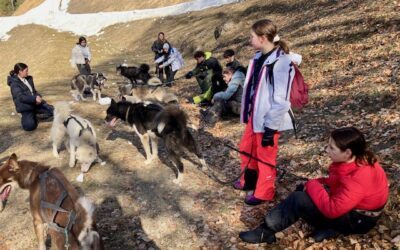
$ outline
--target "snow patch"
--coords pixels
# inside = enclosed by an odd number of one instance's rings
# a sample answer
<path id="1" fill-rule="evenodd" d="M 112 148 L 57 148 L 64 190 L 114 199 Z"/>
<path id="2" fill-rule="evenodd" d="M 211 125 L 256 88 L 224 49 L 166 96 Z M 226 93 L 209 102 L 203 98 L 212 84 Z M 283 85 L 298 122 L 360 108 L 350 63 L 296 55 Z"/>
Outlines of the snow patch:
<path id="1" fill-rule="evenodd" d="M 232 3 L 240 1 L 238 0 L 196 0 L 188 2 L 160 8 L 135 10 L 131 11 L 111 12 L 103 12 L 83 14 L 71 14 L 67 12 L 68 7 L 70 0 L 45 0 L 42 4 L 20 16 L 0 17 L 0 41 L 6 41 L 11 37 L 7 33 L 14 28 L 21 25 L 34 24 L 46 26 L 57 30 L 60 32 L 71 32 L 77 35 L 81 35 L 90 36 L 100 34 L 99 32 L 106 27 L 119 23 L 124 23 L 136 20 L 148 18 L 161 17 L 183 14 L 188 12 L 197 11 Z"/>

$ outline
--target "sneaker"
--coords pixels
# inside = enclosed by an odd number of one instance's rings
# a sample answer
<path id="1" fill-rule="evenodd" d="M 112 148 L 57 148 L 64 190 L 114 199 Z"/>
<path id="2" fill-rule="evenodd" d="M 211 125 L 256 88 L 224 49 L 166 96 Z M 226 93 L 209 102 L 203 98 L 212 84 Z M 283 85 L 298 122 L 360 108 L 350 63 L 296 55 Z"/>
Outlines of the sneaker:
<path id="1" fill-rule="evenodd" d="M 243 241 L 249 243 L 257 244 L 261 243 L 265 243 L 271 244 L 275 242 L 276 240 L 275 234 L 272 230 L 268 229 L 264 223 L 255 229 L 250 231 L 240 232 L 239 234 L 239 238 Z"/>
<path id="2" fill-rule="evenodd" d="M 261 200 L 257 198 L 252 194 L 245 196 L 245 201 L 244 201 L 247 205 L 256 206 L 254 205 L 259 205 L 265 202 L 264 200 Z"/>
<path id="3" fill-rule="evenodd" d="M 313 232 L 312 236 L 316 243 L 317 242 L 321 242 L 326 239 L 327 240 L 338 236 L 339 233 L 336 231 L 332 229 L 321 229 Z"/>

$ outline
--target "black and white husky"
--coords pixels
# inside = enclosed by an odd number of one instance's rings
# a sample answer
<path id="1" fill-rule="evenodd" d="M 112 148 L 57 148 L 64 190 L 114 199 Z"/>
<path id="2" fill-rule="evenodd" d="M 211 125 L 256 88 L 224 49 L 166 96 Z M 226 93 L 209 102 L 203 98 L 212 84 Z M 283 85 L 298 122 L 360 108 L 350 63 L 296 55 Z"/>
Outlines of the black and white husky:
<path id="1" fill-rule="evenodd" d="M 87 120 L 79 116 L 71 114 L 71 110 L 67 102 L 57 102 L 55 105 L 54 118 L 51 130 L 51 137 L 53 148 L 53 155 L 59 159 L 59 154 L 58 150 L 63 142 L 70 153 L 69 166 L 74 167 L 77 160 L 81 167 L 81 172 L 86 173 L 94 162 L 102 162 L 98 155 L 99 151 L 95 130 L 91 123 Z"/>
<path id="2" fill-rule="evenodd" d="M 181 159 L 182 154 L 185 149 L 194 154 L 199 158 L 203 167 L 207 166 L 199 150 L 197 143 L 188 129 L 187 124 L 187 118 L 185 113 L 176 105 L 169 105 L 165 107 L 157 103 L 132 103 L 124 101 L 116 102 L 112 99 L 111 104 L 107 110 L 106 122 L 112 127 L 116 125 L 118 118 L 131 125 L 142 142 L 146 155 L 146 164 L 151 163 L 154 159 L 158 159 L 158 139 L 163 140 L 169 157 L 172 162 L 177 169 L 176 175 L 177 179 L 173 182 L 179 182 L 181 178 L 184 168 Z M 151 143 L 151 152 L 150 149 L 150 141 Z"/>
<path id="3" fill-rule="evenodd" d="M 86 75 L 80 74 L 73 77 L 71 81 L 71 93 L 73 97 L 76 101 L 82 100 L 86 100 L 83 95 L 83 94 L 86 89 L 90 89 L 91 92 L 93 96 L 93 100 L 96 101 L 96 96 L 100 101 L 102 88 L 103 87 L 107 79 L 104 75 L 103 73 L 92 73 L 94 74 Z"/>

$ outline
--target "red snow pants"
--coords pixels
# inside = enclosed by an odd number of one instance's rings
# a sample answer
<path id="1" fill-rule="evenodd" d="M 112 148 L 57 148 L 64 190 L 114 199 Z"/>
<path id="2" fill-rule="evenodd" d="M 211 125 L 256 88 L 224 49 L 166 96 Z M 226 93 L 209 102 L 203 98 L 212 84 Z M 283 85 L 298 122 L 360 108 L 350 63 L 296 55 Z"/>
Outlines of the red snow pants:
<path id="1" fill-rule="evenodd" d="M 250 117 L 245 129 L 244 133 L 239 146 L 240 150 L 246 152 L 263 161 L 276 166 L 276 162 L 278 150 L 279 131 L 274 136 L 274 146 L 262 147 L 261 142 L 262 141 L 263 133 L 257 133 L 253 132 L 252 117 Z M 275 192 L 275 187 L 276 169 L 242 154 L 241 155 L 241 171 L 247 166 L 249 170 L 257 171 L 257 179 L 255 187 L 254 195 L 257 199 L 270 201 L 273 200 Z M 242 175 L 240 180 L 241 186 L 245 187 L 245 175 Z"/>

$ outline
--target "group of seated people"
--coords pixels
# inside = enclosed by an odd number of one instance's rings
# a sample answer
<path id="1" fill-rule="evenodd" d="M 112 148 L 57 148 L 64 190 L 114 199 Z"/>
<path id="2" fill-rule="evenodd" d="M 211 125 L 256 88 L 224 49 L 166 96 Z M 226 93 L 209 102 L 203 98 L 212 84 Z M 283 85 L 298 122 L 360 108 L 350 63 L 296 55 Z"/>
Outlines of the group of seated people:
<path id="1" fill-rule="evenodd" d="M 194 54 L 194 58 L 197 63 L 195 68 L 187 73 L 185 76 L 188 79 L 195 77 L 200 88 L 201 94 L 193 97 L 193 102 L 202 106 L 209 106 L 208 110 L 201 110 L 202 117 L 207 123 L 214 124 L 224 115 L 240 115 L 241 97 L 242 99 L 243 85 L 245 80 L 246 68 L 242 66 L 240 62 L 235 57 L 235 52 L 231 49 L 229 49 L 224 52 L 223 56 L 226 62 L 224 69 L 219 62 L 210 52 L 196 51 Z"/>

